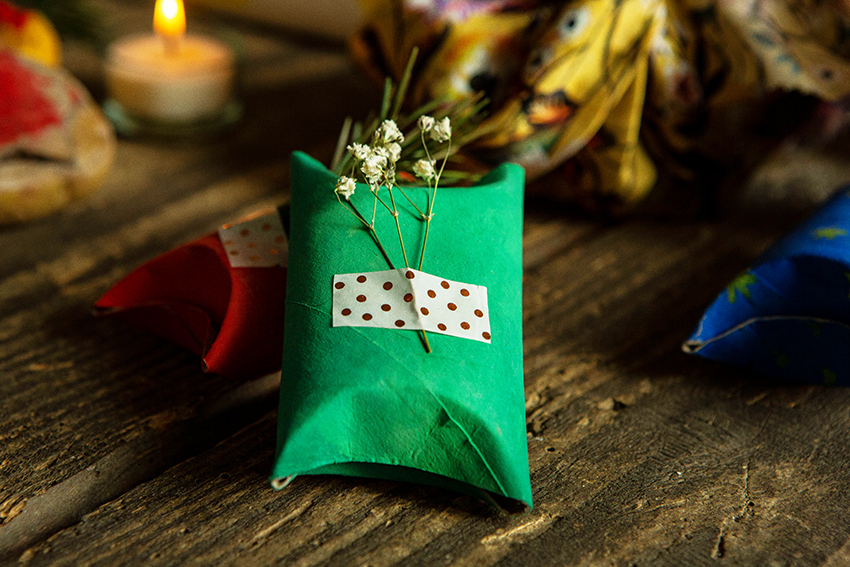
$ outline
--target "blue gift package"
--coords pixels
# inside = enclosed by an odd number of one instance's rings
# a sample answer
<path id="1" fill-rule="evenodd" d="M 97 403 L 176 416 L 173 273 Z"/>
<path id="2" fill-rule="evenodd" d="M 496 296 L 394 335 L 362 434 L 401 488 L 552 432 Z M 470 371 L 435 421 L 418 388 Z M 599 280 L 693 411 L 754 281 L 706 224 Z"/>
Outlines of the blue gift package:
<path id="1" fill-rule="evenodd" d="M 850 385 L 850 186 L 842 189 L 812 216 L 773 245 L 747 270 L 732 281 L 707 309 L 696 329 L 683 345 L 685 352 L 736 365 L 747 367 L 766 375 L 807 383 L 834 385 Z"/>

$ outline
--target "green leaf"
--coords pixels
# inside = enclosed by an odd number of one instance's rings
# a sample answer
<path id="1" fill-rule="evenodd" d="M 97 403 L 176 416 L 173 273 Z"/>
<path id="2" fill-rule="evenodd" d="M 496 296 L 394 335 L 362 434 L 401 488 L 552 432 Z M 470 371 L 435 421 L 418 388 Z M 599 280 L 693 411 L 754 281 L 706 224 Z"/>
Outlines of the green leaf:
<path id="1" fill-rule="evenodd" d="M 848 231 L 844 229 L 833 227 L 827 227 L 823 228 L 817 229 L 813 232 L 816 239 L 823 239 L 832 240 L 840 236 L 846 236 L 848 233 Z"/>
<path id="2" fill-rule="evenodd" d="M 733 304 L 734 304 L 737 298 L 737 292 L 748 299 L 752 297 L 748 286 L 750 286 L 757 282 L 756 276 L 748 272 L 746 272 L 739 276 L 726 288 L 728 301 Z"/>

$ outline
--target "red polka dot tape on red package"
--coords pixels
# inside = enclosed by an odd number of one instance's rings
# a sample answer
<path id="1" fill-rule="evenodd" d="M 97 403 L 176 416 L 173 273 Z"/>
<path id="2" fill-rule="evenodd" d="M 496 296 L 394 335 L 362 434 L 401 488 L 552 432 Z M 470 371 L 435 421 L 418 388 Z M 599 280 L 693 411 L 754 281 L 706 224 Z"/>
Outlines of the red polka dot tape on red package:
<path id="1" fill-rule="evenodd" d="M 231 267 L 237 268 L 246 267 L 268 267 L 277 266 L 286 267 L 288 256 L 288 241 L 277 210 L 236 223 L 222 226 L 218 231 L 220 239 L 226 251 Z"/>
<path id="2" fill-rule="evenodd" d="M 416 331 L 421 330 L 489 343 L 491 339 L 486 287 L 453 281 L 408 268 L 392 270 L 335 275 L 332 288 L 333 298 L 333 327 L 354 326 Z"/>

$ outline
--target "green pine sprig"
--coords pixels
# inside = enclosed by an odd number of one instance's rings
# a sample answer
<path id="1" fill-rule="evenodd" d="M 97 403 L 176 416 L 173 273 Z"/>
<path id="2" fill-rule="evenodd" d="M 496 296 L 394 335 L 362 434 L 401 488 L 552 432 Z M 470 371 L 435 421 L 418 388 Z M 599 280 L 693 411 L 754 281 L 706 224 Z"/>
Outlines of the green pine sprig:
<path id="1" fill-rule="evenodd" d="M 448 116 L 452 124 L 453 140 L 448 152 L 444 149 L 429 156 L 436 160 L 449 159 L 443 174 L 445 180 L 453 184 L 468 185 L 478 180 L 482 174 L 476 162 L 463 155 L 462 150 L 478 139 L 495 130 L 496 124 L 484 125 L 489 100 L 481 92 L 459 101 L 452 101 L 447 98 L 434 99 L 408 112 L 403 112 L 404 103 L 410 84 L 418 49 L 414 47 L 402 77 L 397 86 L 390 78 L 386 78 L 379 115 L 370 116 L 363 122 L 347 118 L 341 130 L 331 164 L 330 169 L 339 176 L 350 168 L 353 158 L 345 149 L 351 143 L 369 143 L 385 119 L 393 119 L 405 135 L 402 145 L 402 153 L 397 165 L 397 171 L 410 171 L 417 161 L 426 157 L 426 152 L 418 143 L 420 135 L 417 126 L 417 118 L 423 115 L 431 115 L 438 121 Z M 398 180 L 402 184 L 415 184 L 415 180 L 402 177 Z"/>

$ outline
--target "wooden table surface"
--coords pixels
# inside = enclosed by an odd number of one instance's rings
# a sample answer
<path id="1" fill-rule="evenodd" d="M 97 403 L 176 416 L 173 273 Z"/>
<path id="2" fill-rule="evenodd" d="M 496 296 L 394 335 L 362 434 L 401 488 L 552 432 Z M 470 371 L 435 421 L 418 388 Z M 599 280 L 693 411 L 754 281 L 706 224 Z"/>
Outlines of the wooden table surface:
<path id="1" fill-rule="evenodd" d="M 102 191 L 51 218 L 0 230 L 0 561 L 13 565 L 398 565 L 850 565 L 850 392 L 845 389 L 786 384 L 684 355 L 679 347 L 713 297 L 779 235 L 790 228 L 850 174 L 845 144 L 816 150 L 786 149 L 752 176 L 742 200 L 717 219 L 681 222 L 635 219 L 609 225 L 578 217 L 531 196 L 527 199 L 524 238 L 524 358 L 530 468 L 535 508 L 526 514 L 506 515 L 470 498 L 432 488 L 390 482 L 331 477 L 301 477 L 280 493 L 269 488 L 276 422 L 277 376 L 243 382 L 202 373 L 197 358 L 166 342 L 116 322 L 92 318 L 91 305 L 110 286 L 141 263 L 247 213 L 288 200 L 288 153 L 299 148 L 326 160 L 345 115 L 363 116 L 379 94 L 349 63 L 343 48 L 301 41 L 285 33 L 230 22 L 247 46 L 242 89 L 247 110 L 243 123 L 226 136 L 180 143 L 121 139 L 114 168 Z M 115 26 L 148 25 L 147 7 L 111 0 L 96 3 Z M 103 91 L 98 61 L 90 51 L 73 48 L 67 62 L 99 98 Z"/>

